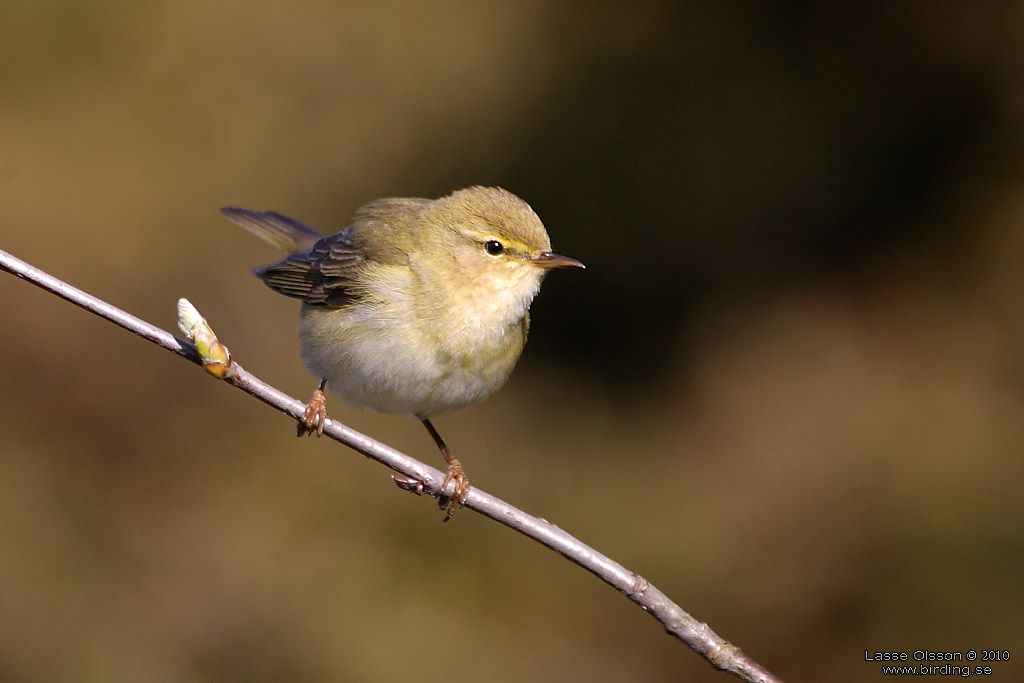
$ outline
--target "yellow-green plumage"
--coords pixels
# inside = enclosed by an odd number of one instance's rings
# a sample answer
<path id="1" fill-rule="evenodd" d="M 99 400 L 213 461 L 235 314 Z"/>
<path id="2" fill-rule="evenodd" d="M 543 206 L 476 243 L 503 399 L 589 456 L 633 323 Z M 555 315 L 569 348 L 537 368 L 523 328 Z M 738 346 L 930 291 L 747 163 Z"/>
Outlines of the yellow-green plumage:
<path id="1" fill-rule="evenodd" d="M 302 300 L 300 339 L 302 357 L 310 372 L 328 381 L 328 388 L 351 404 L 385 413 L 406 413 L 424 419 L 463 408 L 490 395 L 506 382 L 523 350 L 529 326 L 529 307 L 548 268 L 583 265 L 552 253 L 549 238 L 539 218 L 523 200 L 500 188 L 470 187 L 439 199 L 382 199 L 358 209 L 350 227 L 328 238 L 281 214 L 224 208 L 226 216 L 273 244 L 296 251 L 281 262 L 255 271 L 274 290 Z"/>

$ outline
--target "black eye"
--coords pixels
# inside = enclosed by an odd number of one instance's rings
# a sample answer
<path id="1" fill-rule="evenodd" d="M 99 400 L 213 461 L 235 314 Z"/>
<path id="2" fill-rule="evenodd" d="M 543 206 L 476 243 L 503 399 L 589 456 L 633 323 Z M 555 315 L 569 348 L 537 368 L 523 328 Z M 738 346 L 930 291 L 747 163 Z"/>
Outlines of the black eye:
<path id="1" fill-rule="evenodd" d="M 501 255 L 504 251 L 504 247 L 499 241 L 495 240 L 490 240 L 484 243 L 484 248 L 487 253 L 492 256 L 496 256 Z"/>

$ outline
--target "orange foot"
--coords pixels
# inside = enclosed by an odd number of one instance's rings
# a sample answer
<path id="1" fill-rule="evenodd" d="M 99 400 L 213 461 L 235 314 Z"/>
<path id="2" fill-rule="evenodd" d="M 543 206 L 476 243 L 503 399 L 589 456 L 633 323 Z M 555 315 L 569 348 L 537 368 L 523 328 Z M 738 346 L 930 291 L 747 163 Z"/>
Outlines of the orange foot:
<path id="1" fill-rule="evenodd" d="M 442 490 L 446 489 L 450 481 L 454 483 L 454 494 L 450 497 L 441 496 L 438 500 L 439 507 L 445 511 L 443 522 L 449 521 L 457 510 L 464 505 L 468 497 L 470 486 L 469 481 L 460 462 L 453 457 L 449 461 L 449 466 L 442 484 Z"/>
<path id="2" fill-rule="evenodd" d="M 319 436 L 323 433 L 325 422 L 327 418 L 327 401 L 326 396 L 322 390 L 323 384 L 313 394 L 307 405 L 302 419 L 297 421 L 297 436 L 309 435 L 315 433 Z"/>

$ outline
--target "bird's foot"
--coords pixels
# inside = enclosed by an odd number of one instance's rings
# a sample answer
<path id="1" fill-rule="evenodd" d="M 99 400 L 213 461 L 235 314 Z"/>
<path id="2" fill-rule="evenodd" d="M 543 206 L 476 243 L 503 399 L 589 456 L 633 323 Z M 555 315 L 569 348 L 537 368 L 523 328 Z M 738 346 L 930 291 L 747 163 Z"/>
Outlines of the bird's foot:
<path id="1" fill-rule="evenodd" d="M 313 394 L 306 406 L 302 419 L 297 421 L 297 436 L 309 435 L 314 433 L 318 436 L 322 435 L 327 417 L 327 399 L 322 388 L 318 388 Z"/>
<path id="2" fill-rule="evenodd" d="M 438 500 L 439 507 L 445 511 L 443 522 L 449 521 L 457 510 L 464 505 L 468 498 L 470 487 L 469 481 L 460 462 L 456 458 L 451 458 L 447 472 L 441 486 L 443 492 L 450 482 L 454 482 L 454 489 L 452 497 L 441 495 Z"/>

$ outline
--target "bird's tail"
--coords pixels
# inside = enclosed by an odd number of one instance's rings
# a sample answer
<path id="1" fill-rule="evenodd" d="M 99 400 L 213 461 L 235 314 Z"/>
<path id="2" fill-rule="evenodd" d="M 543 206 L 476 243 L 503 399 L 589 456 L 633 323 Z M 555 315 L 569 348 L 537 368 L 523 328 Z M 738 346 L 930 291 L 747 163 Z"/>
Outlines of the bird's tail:
<path id="1" fill-rule="evenodd" d="M 294 219 L 272 211 L 261 212 L 237 207 L 224 207 L 219 210 L 229 219 L 270 244 L 288 253 L 302 252 L 311 248 L 318 240 L 322 239 L 324 235 L 310 227 Z"/>

